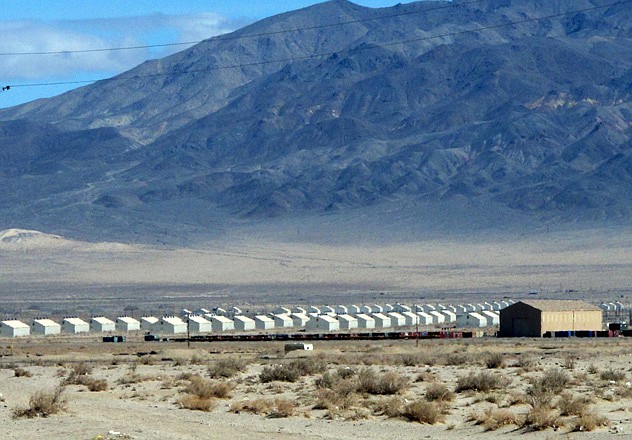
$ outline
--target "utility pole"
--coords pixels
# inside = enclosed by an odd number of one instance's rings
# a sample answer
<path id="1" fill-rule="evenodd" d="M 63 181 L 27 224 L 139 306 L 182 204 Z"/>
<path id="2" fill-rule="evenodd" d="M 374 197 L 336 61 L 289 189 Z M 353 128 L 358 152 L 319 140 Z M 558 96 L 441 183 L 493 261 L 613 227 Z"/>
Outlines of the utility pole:
<path id="1" fill-rule="evenodd" d="M 415 322 L 416 326 L 416 348 L 420 347 L 419 346 L 419 323 L 420 319 L 419 316 L 416 316 Z"/>
<path id="2" fill-rule="evenodd" d="M 187 348 L 190 348 L 190 314 L 188 314 L 186 315 L 187 321 Z"/>

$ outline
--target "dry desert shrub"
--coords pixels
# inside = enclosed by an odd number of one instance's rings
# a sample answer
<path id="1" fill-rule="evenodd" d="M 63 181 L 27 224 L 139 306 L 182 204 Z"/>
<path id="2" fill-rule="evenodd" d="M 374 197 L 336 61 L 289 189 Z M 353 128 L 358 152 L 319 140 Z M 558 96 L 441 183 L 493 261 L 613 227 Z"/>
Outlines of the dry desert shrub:
<path id="1" fill-rule="evenodd" d="M 91 376 L 90 375 L 93 369 L 90 365 L 83 363 L 74 366 L 71 370 L 68 376 L 64 379 L 63 384 L 66 385 L 79 385 L 87 387 L 90 392 L 108 391 L 108 382 L 103 379 L 96 379 Z"/>
<path id="2" fill-rule="evenodd" d="M 410 367 L 425 366 L 434 366 L 436 362 L 436 358 L 428 354 L 417 353 L 415 354 L 405 354 L 400 356 L 399 360 L 396 364 Z"/>
<path id="3" fill-rule="evenodd" d="M 144 376 L 138 373 L 136 373 L 130 370 L 123 376 L 118 379 L 117 382 L 120 385 L 130 385 L 138 383 L 140 383 L 146 380 Z"/>
<path id="4" fill-rule="evenodd" d="M 326 368 L 325 362 L 311 358 L 306 359 L 300 359 L 287 364 L 281 364 L 270 366 L 266 366 L 260 374 L 259 378 L 262 383 L 266 383 L 274 381 L 295 382 L 302 377 L 324 372 Z"/>
<path id="5" fill-rule="evenodd" d="M 483 361 L 486 367 L 490 369 L 499 369 L 504 367 L 505 365 L 504 355 L 500 353 L 487 353 L 484 357 Z"/>
<path id="6" fill-rule="evenodd" d="M 234 413 L 248 412 L 272 418 L 283 418 L 293 416 L 296 410 L 296 404 L 291 400 L 284 398 L 258 398 L 260 399 L 244 400 L 237 402 L 233 402 L 230 407 L 230 411 Z"/>
<path id="7" fill-rule="evenodd" d="M 107 380 L 103 379 L 91 379 L 93 380 L 89 381 L 86 385 L 89 391 L 94 392 L 108 391 L 108 384 Z"/>
<path id="8" fill-rule="evenodd" d="M 609 425 L 609 420 L 604 416 L 602 416 L 592 411 L 585 411 L 577 417 L 572 426 L 572 431 L 583 432 L 589 432 L 594 430 L 599 427 L 604 427 Z"/>
<path id="9" fill-rule="evenodd" d="M 485 371 L 484 371 L 477 374 L 471 373 L 466 376 L 462 376 L 457 379 L 457 382 L 455 392 L 461 392 L 471 390 L 471 391 L 486 392 L 496 389 L 504 388 L 510 384 L 509 380 L 499 375 Z"/>
<path id="10" fill-rule="evenodd" d="M 523 422 L 522 418 L 513 411 L 505 409 L 492 409 L 490 408 L 483 412 L 483 413 L 470 416 L 469 420 L 474 420 L 477 425 L 481 425 L 488 431 L 494 431 L 504 426 L 512 425 L 521 426 Z"/>
<path id="11" fill-rule="evenodd" d="M 340 391 L 326 388 L 322 388 L 315 391 L 315 396 L 316 400 L 313 409 L 320 409 L 332 411 L 351 409 L 356 404 L 358 399 L 353 392 L 338 392 Z"/>
<path id="12" fill-rule="evenodd" d="M 539 403 L 532 406 L 528 413 L 526 415 L 522 426 L 529 429 L 538 431 L 550 428 L 557 428 L 563 425 L 563 424 L 559 416 L 559 412 L 549 404 L 543 403 Z"/>
<path id="13" fill-rule="evenodd" d="M 357 387 L 355 379 L 353 380 L 356 373 L 354 369 L 347 367 L 341 367 L 336 370 L 327 372 L 317 378 L 314 382 L 317 388 L 322 388 L 350 390 L 351 392 L 355 392 Z"/>
<path id="14" fill-rule="evenodd" d="M 216 401 L 211 399 L 203 398 L 193 395 L 187 395 L 180 397 L 177 401 L 177 403 L 181 408 L 186 409 L 208 412 L 212 411 L 217 405 Z"/>
<path id="15" fill-rule="evenodd" d="M 144 365 L 155 365 L 157 362 L 157 358 L 154 356 L 146 355 L 148 356 L 141 356 L 138 361 L 139 364 Z"/>
<path id="16" fill-rule="evenodd" d="M 230 394 L 235 387 L 234 383 L 223 381 L 214 381 L 205 379 L 198 375 L 194 375 L 189 379 L 188 383 L 184 386 L 183 391 L 188 394 L 199 397 L 201 399 L 207 399 L 216 398 L 225 399 L 230 397 Z"/>
<path id="17" fill-rule="evenodd" d="M 267 383 L 275 381 L 292 382 L 296 382 L 300 377 L 299 371 L 290 365 L 281 365 L 265 366 L 262 371 L 259 375 L 259 378 L 262 383 Z"/>
<path id="18" fill-rule="evenodd" d="M 414 382 L 418 383 L 421 382 L 427 382 L 432 383 L 437 381 L 437 379 L 430 369 L 428 369 L 416 375 Z"/>
<path id="19" fill-rule="evenodd" d="M 85 375 L 89 375 L 92 373 L 93 369 L 92 365 L 89 364 L 84 362 L 80 362 L 82 363 L 77 364 L 72 367 L 72 371 L 71 374 L 73 374 L 77 376 Z"/>
<path id="20" fill-rule="evenodd" d="M 577 356 L 577 355 L 571 353 L 567 353 L 562 360 L 561 365 L 564 368 L 570 370 L 574 370 L 576 366 Z"/>
<path id="21" fill-rule="evenodd" d="M 621 371 L 617 371 L 611 368 L 608 369 L 603 371 L 602 371 L 599 376 L 601 380 L 607 381 L 618 382 L 624 381 L 626 378 L 625 372 Z"/>
<path id="22" fill-rule="evenodd" d="M 18 367 L 14 369 L 14 376 L 17 377 L 32 377 L 32 373 L 30 371 L 23 368 L 20 368 Z"/>
<path id="23" fill-rule="evenodd" d="M 512 366 L 519 368 L 525 371 L 532 371 L 536 368 L 537 364 L 536 359 L 532 354 L 528 353 L 521 353 L 513 364 Z"/>
<path id="24" fill-rule="evenodd" d="M 403 408 L 405 401 L 400 397 L 394 396 L 392 397 L 378 400 L 372 403 L 372 407 L 374 415 L 382 415 L 391 418 L 400 417 L 402 413 Z"/>
<path id="25" fill-rule="evenodd" d="M 435 402 L 430 402 L 423 400 L 412 402 L 404 406 L 401 413 L 401 416 L 410 421 L 433 425 L 444 421 L 445 417 L 441 406 Z"/>
<path id="26" fill-rule="evenodd" d="M 445 384 L 439 383 L 432 383 L 426 388 L 425 397 L 427 401 L 435 401 L 446 402 L 454 400 L 455 396 L 453 392 L 449 390 Z"/>
<path id="27" fill-rule="evenodd" d="M 358 382 L 357 392 L 376 395 L 389 395 L 396 394 L 403 391 L 409 387 L 409 381 L 407 377 L 395 372 L 388 372 L 381 374 L 376 373 L 372 368 L 363 368 L 358 374 L 357 378 Z"/>
<path id="28" fill-rule="evenodd" d="M 574 415 L 578 416 L 588 411 L 588 407 L 590 403 L 590 399 L 584 396 L 575 397 L 569 393 L 563 392 L 557 402 L 557 406 L 559 409 L 562 416 L 569 416 Z"/>
<path id="29" fill-rule="evenodd" d="M 227 358 L 225 359 L 221 359 L 212 364 L 208 369 L 208 373 L 211 378 L 226 378 L 226 379 L 234 377 L 236 375 L 245 371 L 247 366 L 247 362 L 241 359 L 235 358 Z"/>
<path id="30" fill-rule="evenodd" d="M 441 364 L 448 366 L 461 366 L 474 363 L 473 360 L 474 360 L 470 355 L 460 352 L 454 352 L 456 353 L 451 353 L 444 355 L 442 361 L 441 359 Z"/>
<path id="31" fill-rule="evenodd" d="M 64 387 L 61 383 L 52 391 L 38 391 L 31 396 L 29 400 L 29 406 L 25 408 L 15 408 L 13 411 L 13 417 L 17 418 L 28 417 L 26 418 L 43 417 L 47 417 L 63 411 L 66 409 L 66 399 L 63 397 Z"/>
<path id="32" fill-rule="evenodd" d="M 559 369 L 548 369 L 539 377 L 531 380 L 531 386 L 528 391 L 528 394 L 535 396 L 558 394 L 564 390 L 570 383 L 571 379 L 568 373 Z"/>

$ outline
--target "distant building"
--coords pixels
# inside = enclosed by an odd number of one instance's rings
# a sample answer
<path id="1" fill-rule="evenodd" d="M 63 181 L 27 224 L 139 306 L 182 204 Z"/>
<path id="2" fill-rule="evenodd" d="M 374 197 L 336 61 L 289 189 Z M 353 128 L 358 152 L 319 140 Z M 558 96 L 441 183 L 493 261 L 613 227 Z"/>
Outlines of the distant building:
<path id="1" fill-rule="evenodd" d="M 128 317 L 119 317 L 116 319 L 115 326 L 117 331 L 123 332 L 140 331 L 140 322 L 134 318 Z"/>
<path id="2" fill-rule="evenodd" d="M 240 331 L 247 331 L 255 329 L 255 321 L 248 317 L 242 315 L 238 315 L 234 317 L 234 324 L 235 330 Z"/>
<path id="3" fill-rule="evenodd" d="M 546 332 L 567 331 L 571 332 L 578 331 L 598 331 L 603 329 L 602 310 L 598 307 L 583 301 L 565 300 L 523 300 L 509 306 L 500 311 L 500 324 L 499 337 L 542 337 Z"/>
<path id="4" fill-rule="evenodd" d="M 275 329 L 274 328 L 274 320 L 269 317 L 265 315 L 256 315 L 254 318 L 256 329 L 261 330 Z"/>
<path id="5" fill-rule="evenodd" d="M 31 325 L 31 333 L 39 335 L 48 335 L 59 334 L 61 331 L 61 325 L 50 319 L 41 318 L 37 319 L 34 319 Z"/>
<path id="6" fill-rule="evenodd" d="M 141 327 L 141 330 L 151 332 L 153 332 L 155 327 L 159 322 L 159 320 L 157 317 L 149 316 L 144 316 L 146 317 L 141 317 L 140 323 Z"/>
<path id="7" fill-rule="evenodd" d="M 78 333 L 86 333 L 90 331 L 90 324 L 86 322 L 79 318 L 64 318 L 62 322 L 62 331 L 65 333 L 77 334 Z"/>
<path id="8" fill-rule="evenodd" d="M 371 315 L 375 321 L 375 327 L 379 329 L 383 329 L 392 327 L 392 322 L 391 318 L 381 313 L 375 313 Z"/>
<path id="9" fill-rule="evenodd" d="M 339 324 L 339 328 L 342 330 L 349 330 L 353 329 L 358 328 L 358 320 L 356 317 L 346 314 L 340 314 L 342 315 L 337 315 L 336 318 L 338 320 Z"/>
<path id="10" fill-rule="evenodd" d="M 433 324 L 434 320 L 434 317 L 426 312 L 420 311 L 422 312 L 417 312 L 416 314 L 419 318 L 419 324 L 424 326 L 428 326 Z"/>
<path id="11" fill-rule="evenodd" d="M 293 322 L 293 326 L 298 328 L 305 327 L 307 323 L 310 319 L 310 317 L 304 313 L 292 313 L 290 316 Z"/>
<path id="12" fill-rule="evenodd" d="M 90 321 L 90 330 L 94 332 L 115 332 L 115 322 L 105 317 L 93 317 Z"/>
<path id="13" fill-rule="evenodd" d="M 278 328 L 290 328 L 294 326 L 294 323 L 289 313 L 287 314 L 276 314 L 272 315 L 272 319 L 274 320 L 275 327 Z"/>
<path id="14" fill-rule="evenodd" d="M 481 312 L 470 312 L 465 314 L 457 316 L 456 325 L 457 327 L 472 328 L 484 328 L 488 326 L 488 317 L 481 314 Z"/>
<path id="15" fill-rule="evenodd" d="M 212 330 L 215 332 L 220 332 L 231 331 L 235 329 L 234 321 L 224 316 L 212 316 L 211 319 Z"/>
<path id="16" fill-rule="evenodd" d="M 158 323 L 154 325 L 154 331 L 158 331 L 159 333 L 170 334 L 180 334 L 187 333 L 187 324 L 180 317 L 172 316 L 166 316 L 162 317 Z"/>
<path id="17" fill-rule="evenodd" d="M 0 335 L 7 337 L 15 337 L 30 336 L 30 326 L 18 320 L 6 320 L 4 321 L 0 321 Z"/>
<path id="18" fill-rule="evenodd" d="M 191 315 L 188 317 L 189 333 L 210 333 L 212 330 L 212 326 L 211 322 L 206 319 L 202 316 L 195 315 Z"/>
<path id="19" fill-rule="evenodd" d="M 363 313 L 358 313 L 360 314 L 356 314 L 356 318 L 358 321 L 358 328 L 365 329 L 374 329 L 375 327 L 375 321 L 372 317 L 368 315 Z"/>
<path id="20" fill-rule="evenodd" d="M 405 326 L 406 324 L 406 320 L 405 316 L 397 312 L 390 311 L 392 312 L 386 312 L 385 315 L 391 318 L 391 322 L 393 327 L 398 327 Z"/>
<path id="21" fill-rule="evenodd" d="M 308 322 L 306 326 L 307 330 L 316 331 L 335 331 L 340 329 L 340 324 L 338 320 L 331 316 L 327 315 L 322 315 L 312 319 Z"/>

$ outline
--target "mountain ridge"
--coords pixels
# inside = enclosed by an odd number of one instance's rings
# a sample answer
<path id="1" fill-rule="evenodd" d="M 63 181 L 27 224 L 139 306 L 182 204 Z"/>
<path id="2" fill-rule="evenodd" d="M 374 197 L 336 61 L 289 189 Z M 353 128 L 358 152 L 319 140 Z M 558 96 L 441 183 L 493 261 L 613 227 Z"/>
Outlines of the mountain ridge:
<path id="1" fill-rule="evenodd" d="M 234 225 L 269 218 L 314 216 L 370 207 L 378 215 L 394 203 L 404 206 L 463 200 L 475 206 L 522 217 L 524 224 L 586 222 L 623 223 L 632 211 L 632 11 L 622 3 L 588 11 L 609 3 L 594 0 L 442 2 L 419 2 L 380 9 L 365 8 L 344 0 L 336 0 L 262 20 L 226 36 L 215 37 L 164 59 L 149 61 L 119 76 L 51 98 L 0 111 L 0 175 L 6 188 L 0 199 L 10 209 L 0 215 L 0 221 L 46 230 L 64 223 L 68 231 L 102 238 L 135 225 L 137 236 L 155 240 L 170 222 L 182 225 L 181 234 Z M 424 220 L 429 230 L 447 220 L 440 217 Z M 490 218 L 488 227 L 500 226 Z"/>

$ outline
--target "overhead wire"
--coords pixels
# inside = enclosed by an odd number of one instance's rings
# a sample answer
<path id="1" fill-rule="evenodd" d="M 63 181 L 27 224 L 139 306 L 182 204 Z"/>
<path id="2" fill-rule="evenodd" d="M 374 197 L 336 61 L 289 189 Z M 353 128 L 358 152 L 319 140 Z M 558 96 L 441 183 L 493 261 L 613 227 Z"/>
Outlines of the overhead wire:
<path id="1" fill-rule="evenodd" d="M 471 0 L 458 3 L 451 2 L 447 5 L 438 6 L 427 8 L 384 15 L 378 15 L 371 17 L 364 18 L 325 24 L 256 33 L 244 34 L 234 33 L 221 35 L 212 37 L 214 41 L 235 40 L 271 36 L 288 33 L 298 32 L 344 26 L 379 20 L 413 15 L 452 8 L 459 6 L 468 6 L 472 4 L 480 3 L 488 0 Z M 43 55 L 61 55 L 99 52 L 133 50 L 159 48 L 177 46 L 191 45 L 200 43 L 207 40 L 170 43 L 117 47 L 48 51 L 16 52 L 0 52 L 0 56 Z"/>
<path id="2" fill-rule="evenodd" d="M 268 60 L 254 61 L 250 63 L 243 63 L 219 66 L 213 66 L 197 69 L 191 69 L 178 72 L 160 73 L 126 76 L 124 73 L 112 78 L 102 79 L 50 82 L 42 83 L 12 84 L 6 87 L 31 87 L 65 85 L 82 84 L 106 81 L 143 79 L 167 76 L 181 75 L 249 67 L 253 67 L 271 64 L 299 61 L 329 57 L 338 54 L 346 54 L 405 44 L 452 37 L 472 33 L 512 26 L 586 12 L 632 3 L 632 0 L 621 0 L 616 2 L 552 14 L 544 16 L 528 18 L 475 28 L 438 34 L 391 42 L 369 44 L 359 47 L 334 51 L 323 52 L 307 55 Z"/>

